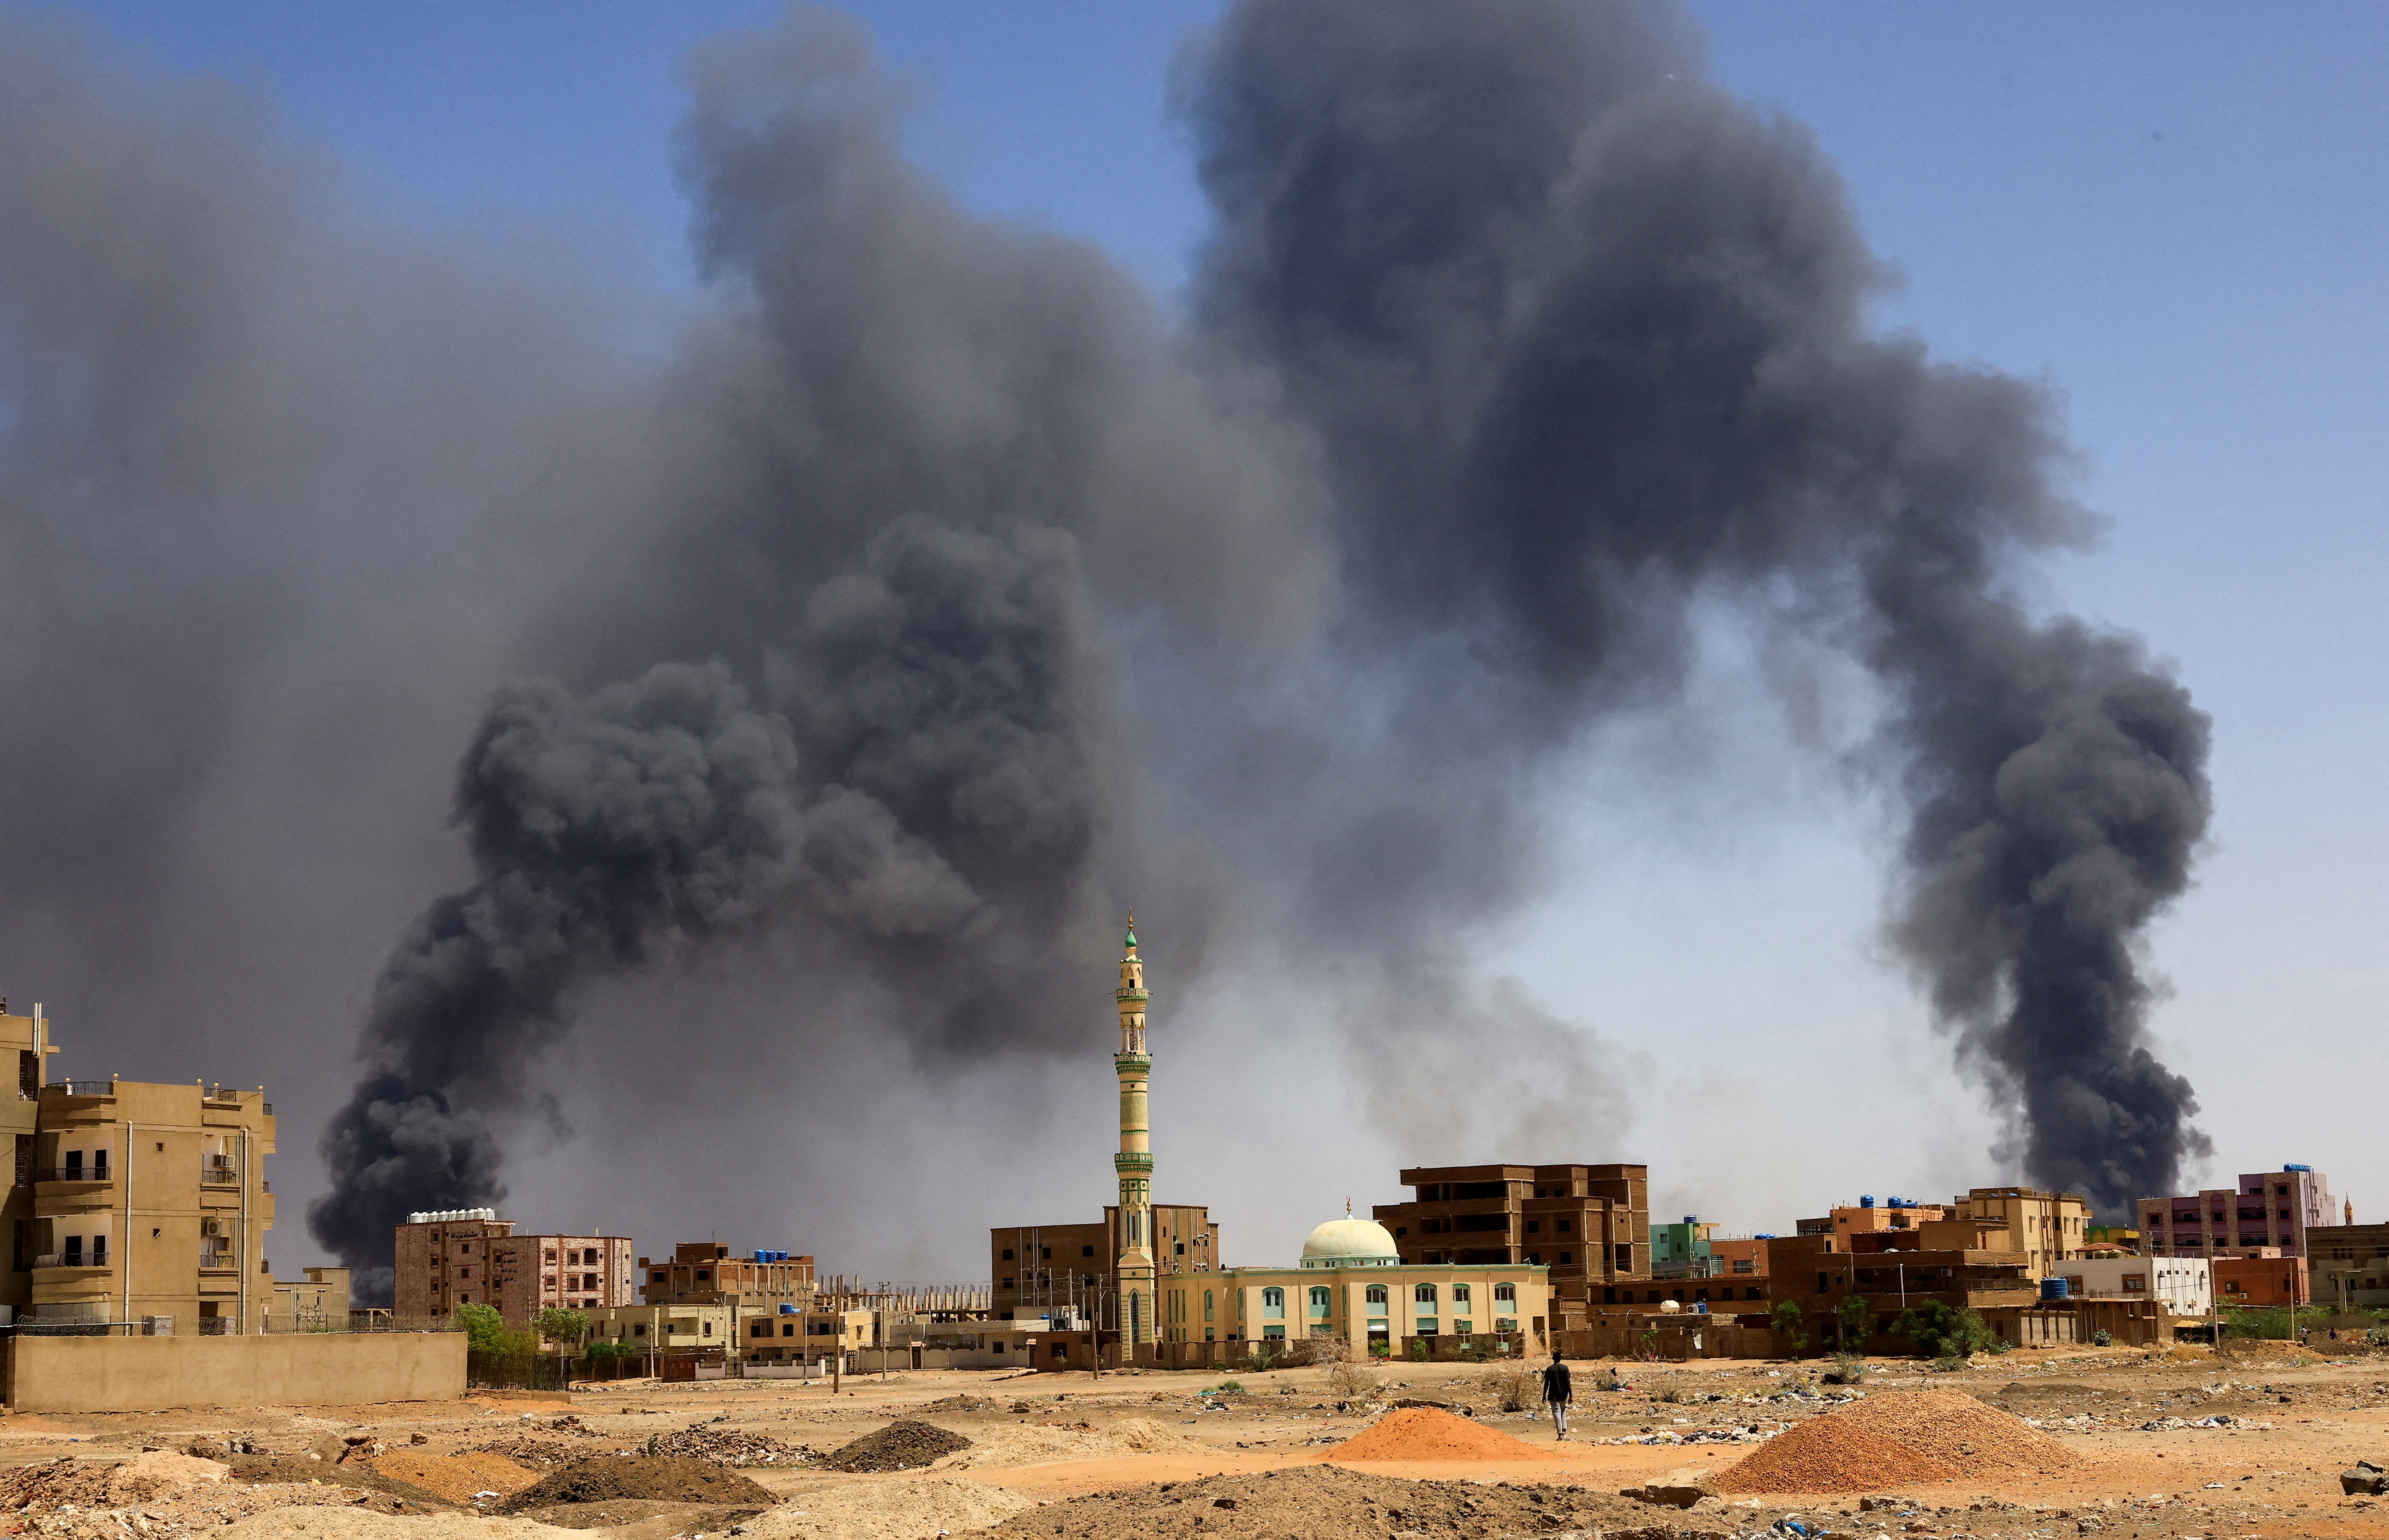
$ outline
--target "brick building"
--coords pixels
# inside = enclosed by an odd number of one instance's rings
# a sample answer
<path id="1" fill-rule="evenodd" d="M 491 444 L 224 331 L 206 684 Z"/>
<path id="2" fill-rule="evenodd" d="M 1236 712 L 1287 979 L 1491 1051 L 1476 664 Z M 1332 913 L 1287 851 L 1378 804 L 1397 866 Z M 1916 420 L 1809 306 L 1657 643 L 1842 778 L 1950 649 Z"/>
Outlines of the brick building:
<path id="1" fill-rule="evenodd" d="M 715 1242 L 678 1243 L 672 1257 L 663 1263 L 639 1257 L 644 1300 L 650 1305 L 736 1305 L 744 1311 L 775 1313 L 785 1305 L 800 1314 L 813 1307 L 816 1286 L 814 1257 L 780 1251 L 757 1250 L 743 1257 L 733 1256 L 731 1248 Z"/>
<path id="2" fill-rule="evenodd" d="M 1403 1169 L 1399 1180 L 1414 1191 L 1412 1203 L 1374 1205 L 1371 1216 L 1391 1230 L 1404 1265 L 1539 1265 L 1548 1268 L 1557 1330 L 1579 1324 L 1591 1304 L 1593 1291 L 1652 1275 L 1647 1167 L 1640 1165 L 1489 1165 Z"/>
<path id="3" fill-rule="evenodd" d="M 2333 1204 L 2326 1176 L 2302 1165 L 2287 1165 L 2280 1171 L 2241 1175 L 2234 1190 L 2204 1190 L 2196 1194 L 2140 1200 L 2139 1206 L 2142 1255 L 2224 1257 L 2274 1248 L 2290 1256 L 2309 1256 L 2307 1229 L 2332 1225 Z"/>
<path id="4" fill-rule="evenodd" d="M 2267 1247 L 2251 1255 L 2229 1255 L 2210 1259 L 2215 1299 L 2223 1307 L 2266 1308 L 2308 1304 L 2310 1297 L 2307 1258 L 2284 1254 L 2280 1248 Z"/>
<path id="5" fill-rule="evenodd" d="M 2016 1187 L 1974 1188 L 1952 1200 L 1948 1221 L 1986 1221 L 2005 1223 L 2010 1243 L 2025 1257 L 2027 1276 L 2036 1280 L 2063 1274 L 2064 1262 L 2084 1258 L 2089 1242 L 2091 1214 L 2087 1195 Z"/>
<path id="6" fill-rule="evenodd" d="M 1102 1221 L 1054 1226 L 991 1228 L 990 1233 L 991 1319 L 1005 1320 L 1073 1317 L 1116 1330 L 1118 1289 L 1113 1265 L 1123 1250 L 1118 1204 L 1105 1205 Z M 1208 1218 L 1207 1205 L 1155 1204 L 1148 1209 L 1153 1231 L 1152 1251 L 1156 1277 L 1220 1270 L 1220 1226 Z"/>
<path id="7" fill-rule="evenodd" d="M 556 1307 L 594 1312 L 632 1304 L 636 1279 L 630 1239 L 599 1235 L 516 1234 L 514 1221 L 498 1218 L 492 1208 L 415 1214 L 396 1228 L 394 1241 L 393 1313 L 398 1318 L 446 1317 L 461 1304 L 482 1304 L 498 1307 L 509 1329 L 528 1330 L 543 1309 Z"/>

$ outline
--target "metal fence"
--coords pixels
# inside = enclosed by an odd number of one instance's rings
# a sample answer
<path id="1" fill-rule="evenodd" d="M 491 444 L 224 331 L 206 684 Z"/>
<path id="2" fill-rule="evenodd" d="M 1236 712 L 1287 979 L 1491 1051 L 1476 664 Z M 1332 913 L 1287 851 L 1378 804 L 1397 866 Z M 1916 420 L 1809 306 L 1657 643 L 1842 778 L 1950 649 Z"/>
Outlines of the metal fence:
<path id="1" fill-rule="evenodd" d="M 530 1354 L 467 1351 L 466 1381 L 471 1388 L 551 1391 L 568 1389 L 572 1381 L 642 1377 L 653 1371 L 644 1355 L 607 1356 L 593 1358 L 548 1354 Z"/>

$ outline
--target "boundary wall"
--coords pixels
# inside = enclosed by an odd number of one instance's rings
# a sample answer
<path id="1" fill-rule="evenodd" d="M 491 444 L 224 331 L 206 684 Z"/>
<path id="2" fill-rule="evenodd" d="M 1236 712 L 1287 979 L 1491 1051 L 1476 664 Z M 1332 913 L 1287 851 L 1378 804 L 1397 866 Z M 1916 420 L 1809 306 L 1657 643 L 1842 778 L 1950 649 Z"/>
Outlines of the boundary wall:
<path id="1" fill-rule="evenodd" d="M 91 1336 L 11 1334 L 6 1353 L 6 1402 L 17 1413 L 109 1411 L 281 1405 L 325 1406 L 454 1399 L 466 1391 L 466 1338 L 459 1332 L 217 1336 Z"/>

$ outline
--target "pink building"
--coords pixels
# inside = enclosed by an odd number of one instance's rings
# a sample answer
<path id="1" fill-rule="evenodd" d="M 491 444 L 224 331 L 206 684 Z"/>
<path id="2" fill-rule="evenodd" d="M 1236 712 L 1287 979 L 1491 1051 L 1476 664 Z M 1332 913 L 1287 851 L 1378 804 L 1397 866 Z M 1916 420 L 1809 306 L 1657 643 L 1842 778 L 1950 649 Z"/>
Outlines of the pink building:
<path id="1" fill-rule="evenodd" d="M 2138 1203 L 2143 1255 L 2220 1258 L 2260 1254 L 2265 1248 L 2277 1248 L 2281 1256 L 2305 1257 L 2307 1228 L 2336 1223 L 2326 1175 L 2293 1164 L 2277 1172 L 2241 1175 L 2236 1189 L 2204 1190 L 2194 1195 L 2143 1199 Z"/>

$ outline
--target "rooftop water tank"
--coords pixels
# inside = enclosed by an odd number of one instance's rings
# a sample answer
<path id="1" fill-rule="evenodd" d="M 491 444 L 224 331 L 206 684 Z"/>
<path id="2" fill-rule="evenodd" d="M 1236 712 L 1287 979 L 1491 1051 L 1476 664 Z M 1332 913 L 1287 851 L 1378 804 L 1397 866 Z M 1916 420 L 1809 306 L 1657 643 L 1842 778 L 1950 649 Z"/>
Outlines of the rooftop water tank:
<path id="1" fill-rule="evenodd" d="M 778 1313 L 782 1315 L 798 1315 L 797 1307 L 792 1304 L 783 1303 L 778 1305 Z"/>
<path id="2" fill-rule="evenodd" d="M 1859 1205 L 1862 1208 L 1872 1209 L 1875 1205 L 1875 1201 L 1873 1195 L 1861 1195 Z"/>
<path id="3" fill-rule="evenodd" d="M 2285 1172 L 2297 1172 L 2309 1173 L 2313 1170 L 2310 1165 L 2289 1163 L 2282 1167 Z"/>
<path id="4" fill-rule="evenodd" d="M 2045 1300 L 2061 1300 L 2068 1298 L 2068 1281 L 2063 1278 L 2050 1278 L 2040 1280 L 2040 1297 Z"/>

